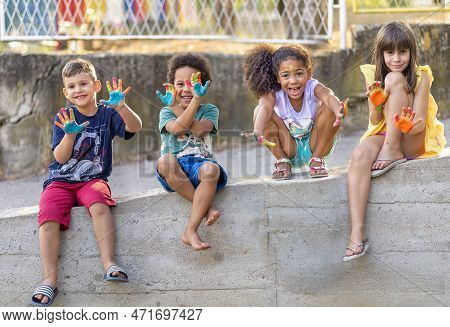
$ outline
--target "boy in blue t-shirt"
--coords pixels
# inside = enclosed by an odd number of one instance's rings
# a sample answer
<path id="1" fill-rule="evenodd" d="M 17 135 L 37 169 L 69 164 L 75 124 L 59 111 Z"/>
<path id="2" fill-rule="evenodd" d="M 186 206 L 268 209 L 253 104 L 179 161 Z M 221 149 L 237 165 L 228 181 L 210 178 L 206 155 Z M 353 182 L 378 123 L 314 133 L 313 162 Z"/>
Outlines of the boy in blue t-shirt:
<path id="1" fill-rule="evenodd" d="M 172 84 L 166 84 L 167 93 L 163 96 L 160 92 L 156 92 L 166 106 L 160 112 L 159 128 L 162 142 L 161 149 L 161 157 L 158 161 L 157 168 L 157 178 L 167 192 L 176 192 L 192 203 L 191 215 L 187 226 L 181 238 L 183 243 L 190 245 L 196 250 L 204 250 L 211 247 L 201 239 L 198 233 L 198 229 L 202 219 L 206 218 L 205 226 L 210 226 L 219 219 L 220 212 L 212 207 L 212 202 L 217 189 L 223 188 L 227 181 L 227 176 L 224 170 L 213 158 L 212 146 L 212 136 L 217 133 L 218 125 L 219 111 L 217 107 L 211 104 L 200 104 L 201 96 L 205 95 L 209 84 L 209 68 L 205 59 L 201 56 L 189 53 L 175 56 L 169 62 L 168 80 Z M 208 81 L 203 87 L 200 79 L 200 75 Z M 173 105 L 174 98 L 178 103 Z"/>
<path id="2" fill-rule="evenodd" d="M 49 167 L 49 177 L 45 182 L 39 205 L 39 239 L 44 278 L 41 285 L 37 288 L 32 297 L 32 306 L 50 306 L 57 295 L 57 274 L 60 243 L 60 229 L 64 230 L 69 228 L 71 207 L 84 205 L 92 217 L 94 232 L 98 243 L 102 265 L 105 271 L 104 280 L 111 281 L 129 281 L 126 271 L 115 263 L 115 244 L 114 221 L 109 208 L 117 203 L 113 200 L 107 180 L 112 168 L 112 141 L 115 136 L 129 139 L 142 128 L 142 122 L 138 115 L 124 103 L 129 88 L 122 92 L 122 80 L 113 79 L 113 87 L 107 82 L 110 99 L 99 105 L 96 104 L 96 94 L 101 88 L 101 82 L 97 79 L 94 66 L 84 59 L 76 59 L 67 63 L 63 69 L 64 95 L 73 105 L 68 110 L 64 108 L 56 115 L 53 128 L 52 150 L 56 159 Z"/>

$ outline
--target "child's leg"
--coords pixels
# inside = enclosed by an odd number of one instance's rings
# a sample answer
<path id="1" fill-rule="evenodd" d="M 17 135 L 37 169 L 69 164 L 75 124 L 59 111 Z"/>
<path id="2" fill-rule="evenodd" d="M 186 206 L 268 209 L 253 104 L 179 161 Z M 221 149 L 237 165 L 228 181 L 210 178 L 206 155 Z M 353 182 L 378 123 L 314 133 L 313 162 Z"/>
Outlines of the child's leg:
<path id="1" fill-rule="evenodd" d="M 204 250 L 210 247 L 208 244 L 202 241 L 198 234 L 199 225 L 211 206 L 216 191 L 217 185 L 220 175 L 220 169 L 215 163 L 207 162 L 202 164 L 199 170 L 198 177 L 200 182 L 194 194 L 191 215 L 187 226 L 182 236 L 182 241 L 186 244 L 191 245 L 196 250 Z"/>
<path id="2" fill-rule="evenodd" d="M 296 154 L 296 148 L 297 146 L 295 141 L 286 127 L 284 123 L 274 110 L 272 112 L 269 120 L 263 131 L 264 137 L 268 140 L 276 144 L 275 148 L 267 146 L 268 149 L 274 156 L 278 160 L 285 158 L 290 159 L 294 158 Z M 276 179 L 287 177 L 291 175 L 291 164 L 282 162 L 277 165 L 272 177 Z M 254 123 L 260 115 L 262 110 L 269 110 L 266 108 L 261 109 L 257 106 L 254 112 Z"/>
<path id="3" fill-rule="evenodd" d="M 92 218 L 94 232 L 99 249 L 102 265 L 105 272 L 111 265 L 117 265 L 115 258 L 115 229 L 113 217 L 109 206 L 103 203 L 98 202 L 93 204 L 89 208 L 89 212 Z M 119 272 L 113 272 L 112 276 L 118 277 L 120 274 L 124 279 L 126 276 Z"/>
<path id="4" fill-rule="evenodd" d="M 407 90 L 407 81 L 403 74 L 399 72 L 392 72 L 387 74 L 385 81 L 385 88 L 389 95 L 384 107 L 384 112 L 386 120 L 386 137 L 382 148 L 378 155 L 377 160 L 381 161 L 375 161 L 372 167 L 373 170 L 378 170 L 382 169 L 390 163 L 388 160 L 396 160 L 405 157 L 401 147 L 402 133 L 395 127 L 394 120 L 394 116 L 396 113 L 400 114 L 403 107 L 409 107 L 412 103 L 412 95 L 408 95 Z"/>
<path id="5" fill-rule="evenodd" d="M 167 182 L 172 189 L 177 193 L 187 200 L 192 203 L 194 199 L 195 188 L 194 187 L 182 169 L 177 159 L 174 155 L 170 154 L 164 154 L 158 161 L 157 168 L 158 172 Z M 218 210 L 211 207 L 208 211 L 206 217 L 207 221 L 207 225 L 211 225 L 213 222 L 219 218 L 220 214 Z"/>
<path id="6" fill-rule="evenodd" d="M 48 221 L 40 226 L 39 231 L 40 254 L 43 267 L 43 273 L 44 277 L 41 285 L 50 285 L 53 289 L 56 288 L 58 275 L 58 260 L 60 245 L 60 223 L 53 221 Z M 34 297 L 42 302 L 40 303 L 48 303 L 49 299 L 41 294 L 39 294 Z"/>
<path id="7" fill-rule="evenodd" d="M 364 250 L 360 247 L 356 250 L 357 245 L 362 243 L 364 239 L 365 225 L 365 215 L 371 183 L 371 167 L 379 152 L 382 147 L 384 140 L 384 136 L 380 135 L 376 135 L 370 137 L 362 142 L 353 150 L 350 164 L 348 172 L 348 186 L 349 208 L 351 220 L 351 233 L 348 246 L 351 249 L 355 249 L 355 253 L 347 249 L 345 255 L 349 255 L 361 253 Z"/>
<path id="8" fill-rule="evenodd" d="M 335 123 L 336 118 L 335 114 L 326 105 L 322 103 L 318 109 L 316 115 L 316 119 L 313 128 L 311 132 L 310 143 L 311 152 L 313 157 L 323 158 L 331 149 L 333 144 L 334 139 L 336 135 L 339 130 L 339 126 L 333 126 L 334 121 Z M 311 165 L 315 165 L 312 162 Z"/>

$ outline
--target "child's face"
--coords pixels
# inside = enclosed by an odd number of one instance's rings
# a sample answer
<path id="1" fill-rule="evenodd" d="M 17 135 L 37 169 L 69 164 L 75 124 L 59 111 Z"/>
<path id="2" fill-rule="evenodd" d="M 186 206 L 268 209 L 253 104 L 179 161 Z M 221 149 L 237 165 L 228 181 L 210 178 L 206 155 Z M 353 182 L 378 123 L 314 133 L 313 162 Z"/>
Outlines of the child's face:
<path id="1" fill-rule="evenodd" d="M 282 89 L 288 94 L 289 98 L 294 99 L 300 99 L 303 95 L 307 82 L 310 77 L 310 74 L 305 66 L 304 62 L 296 59 L 288 59 L 281 62 L 278 72 L 277 80 L 280 84 Z"/>
<path id="2" fill-rule="evenodd" d="M 70 77 L 64 77 L 64 87 L 63 91 L 66 98 L 78 108 L 82 108 L 88 106 L 90 103 L 95 102 L 95 94 L 101 90 L 101 84 L 99 80 L 94 81 L 92 77 L 86 72 L 82 72 L 77 74 Z"/>
<path id="3" fill-rule="evenodd" d="M 394 50 L 387 50 L 383 51 L 384 62 L 385 62 L 387 68 L 392 72 L 403 72 L 408 66 L 410 62 L 410 49 L 402 49 L 400 50 L 396 49 Z"/>
<path id="4" fill-rule="evenodd" d="M 175 71 L 174 80 L 174 85 L 177 90 L 177 98 L 182 108 L 186 109 L 190 103 L 193 97 L 192 91 L 189 87 L 185 82 L 186 80 L 190 81 L 193 73 L 197 73 L 198 70 L 188 66 L 179 68 Z"/>

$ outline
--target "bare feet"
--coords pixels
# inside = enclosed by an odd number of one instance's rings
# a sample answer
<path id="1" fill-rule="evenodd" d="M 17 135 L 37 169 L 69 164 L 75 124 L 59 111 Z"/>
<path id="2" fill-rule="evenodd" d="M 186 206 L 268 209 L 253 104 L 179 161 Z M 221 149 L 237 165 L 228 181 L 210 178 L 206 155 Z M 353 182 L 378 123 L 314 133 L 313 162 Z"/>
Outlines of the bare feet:
<path id="1" fill-rule="evenodd" d="M 203 242 L 199 236 L 197 231 L 193 232 L 191 232 L 185 231 L 182 236 L 181 238 L 183 243 L 187 245 L 191 245 L 195 250 L 205 250 L 210 248 L 210 247 L 207 243 Z"/>
<path id="2" fill-rule="evenodd" d="M 393 161 L 404 158 L 404 154 L 402 152 L 399 148 L 395 148 L 390 145 L 386 143 L 385 143 L 379 153 L 377 159 L 372 166 L 372 170 L 381 170 L 387 166 Z"/>
<path id="3" fill-rule="evenodd" d="M 206 217 L 207 221 L 205 222 L 205 226 L 210 226 L 214 224 L 220 217 L 220 211 L 216 209 L 212 208 L 210 208 L 208 212 Z"/>

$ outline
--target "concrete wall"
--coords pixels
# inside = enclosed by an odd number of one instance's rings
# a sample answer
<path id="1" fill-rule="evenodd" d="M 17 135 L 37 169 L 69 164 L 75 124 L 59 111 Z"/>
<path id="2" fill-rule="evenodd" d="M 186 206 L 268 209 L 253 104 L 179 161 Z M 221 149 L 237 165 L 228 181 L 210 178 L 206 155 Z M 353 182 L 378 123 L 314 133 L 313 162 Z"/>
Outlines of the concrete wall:
<path id="1" fill-rule="evenodd" d="M 449 252 L 450 248 L 449 219 L 450 187 L 450 148 L 442 158 L 413 161 L 399 166 L 391 172 L 374 180 L 367 215 L 367 233 L 371 243 L 368 255 L 347 263 L 340 262 L 346 246 L 349 228 L 345 171 L 335 171 L 331 177 L 318 180 L 299 175 L 292 181 L 274 182 L 269 179 L 246 181 L 231 185 L 217 195 L 215 204 L 222 212 L 222 219 L 212 227 L 201 227 L 201 235 L 213 246 L 209 251 L 195 252 L 180 242 L 180 235 L 186 223 L 190 206 L 176 194 L 168 194 L 158 190 L 121 199 L 113 212 L 116 221 L 118 261 L 128 269 L 131 283 L 118 285 L 102 282 L 102 270 L 90 220 L 84 208 L 72 209 L 72 228 L 63 234 L 60 268 L 59 294 L 55 303 L 60 306 L 442 306 L 450 304 L 449 282 L 450 278 Z M 0 306 L 23 306 L 29 303 L 31 294 L 41 276 L 38 248 L 37 207 L 0 212 L 0 292 L 7 295 L 0 298 Z"/>
<path id="2" fill-rule="evenodd" d="M 45 171 L 53 158 L 50 150 L 52 119 L 61 106 L 66 105 L 62 92 L 61 70 L 65 63 L 75 56 L 36 55 L 0 54 L 0 174 L 0 178 L 12 178 Z M 133 86 L 133 91 L 127 98 L 127 102 L 143 119 L 145 130 L 130 142 L 116 141 L 114 158 L 116 162 L 133 160 L 144 154 L 155 152 L 159 149 L 159 135 L 156 129 L 161 104 L 154 94 L 156 90 L 161 88 L 166 76 L 166 61 L 170 58 L 170 54 L 154 55 L 122 55 L 105 53 L 85 56 L 96 65 L 99 79 L 104 81 L 118 75 L 124 79 L 126 85 Z M 354 49 L 315 56 L 316 66 L 314 76 L 335 91 L 339 98 L 351 97 L 350 114 L 346 121 L 345 133 L 367 127 L 367 101 L 365 94 L 363 77 L 359 69 L 359 64 L 367 62 L 371 43 L 379 26 L 371 27 L 354 27 Z M 220 130 L 233 130 L 237 132 L 252 128 L 252 116 L 257 100 L 250 94 L 242 83 L 241 55 L 207 54 L 213 68 L 213 82 L 205 100 L 217 104 L 220 109 Z M 441 114 L 450 116 L 450 106 L 447 82 L 448 69 L 447 60 L 450 56 L 448 44 L 448 24 L 413 25 L 420 47 L 420 62 L 430 64 L 435 75 L 432 91 L 438 102 Z M 106 87 L 99 94 L 98 99 L 107 98 Z M 221 49 L 213 49 L 219 53 Z"/>

